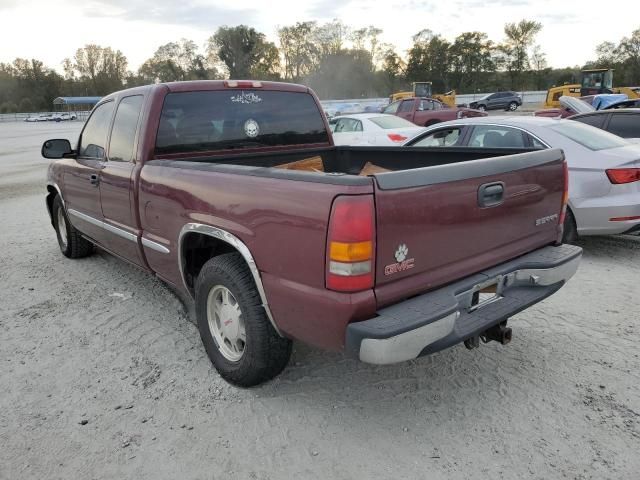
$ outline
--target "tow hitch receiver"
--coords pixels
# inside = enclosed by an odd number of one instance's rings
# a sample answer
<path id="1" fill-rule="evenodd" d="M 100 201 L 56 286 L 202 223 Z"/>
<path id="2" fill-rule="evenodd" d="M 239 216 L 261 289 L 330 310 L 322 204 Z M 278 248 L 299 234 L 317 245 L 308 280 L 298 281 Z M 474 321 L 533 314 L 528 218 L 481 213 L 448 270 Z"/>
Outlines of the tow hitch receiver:
<path id="1" fill-rule="evenodd" d="M 464 344 L 467 349 L 471 349 L 478 348 L 480 344 L 480 339 L 483 343 L 487 343 L 491 341 L 496 341 L 503 345 L 510 343 L 512 336 L 512 329 L 506 326 L 507 321 L 505 321 L 488 329 L 479 335 L 471 337 L 465 340 Z"/>

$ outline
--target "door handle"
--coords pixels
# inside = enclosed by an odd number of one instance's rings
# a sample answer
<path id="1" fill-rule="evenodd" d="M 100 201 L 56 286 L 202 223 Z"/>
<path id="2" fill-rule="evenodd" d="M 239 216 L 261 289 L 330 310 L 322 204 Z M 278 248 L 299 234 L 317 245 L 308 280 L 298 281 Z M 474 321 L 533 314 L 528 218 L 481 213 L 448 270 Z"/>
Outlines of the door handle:
<path id="1" fill-rule="evenodd" d="M 496 206 L 503 203 L 505 187 L 503 182 L 494 182 L 481 185 L 478 191 L 478 205 L 482 208 Z"/>
<path id="2" fill-rule="evenodd" d="M 98 174 L 91 174 L 90 177 L 90 181 L 91 185 L 98 186 L 99 182 L 99 178 Z"/>

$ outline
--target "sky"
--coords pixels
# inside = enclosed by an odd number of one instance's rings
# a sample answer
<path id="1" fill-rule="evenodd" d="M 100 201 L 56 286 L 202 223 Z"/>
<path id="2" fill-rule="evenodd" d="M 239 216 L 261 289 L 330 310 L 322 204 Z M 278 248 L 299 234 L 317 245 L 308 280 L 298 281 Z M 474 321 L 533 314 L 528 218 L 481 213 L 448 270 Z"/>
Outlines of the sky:
<path id="1" fill-rule="evenodd" d="M 551 67 L 576 66 L 595 58 L 595 46 L 604 41 L 616 42 L 640 27 L 640 16 L 623 14 L 636 10 L 636 0 L 616 0 L 615 20 L 603 20 L 602 4 L 587 0 L 302 0 L 296 2 L 280 0 L 244 0 L 237 2 L 194 0 L 0 0 L 0 62 L 10 62 L 16 57 L 41 59 L 48 66 L 60 71 L 63 59 L 74 55 L 76 48 L 92 43 L 121 50 L 129 59 L 129 69 L 136 70 L 160 45 L 183 38 L 192 39 L 201 47 L 219 26 L 245 24 L 265 33 L 270 41 L 277 42 L 277 28 L 300 21 L 314 20 L 323 23 L 336 18 L 357 29 L 371 25 L 384 29 L 381 40 L 395 45 L 403 57 L 411 44 L 411 36 L 427 28 L 451 41 L 463 31 L 483 31 L 495 42 L 503 41 L 503 24 L 524 19 L 537 20 L 544 26 L 536 41 L 546 54 Z"/>

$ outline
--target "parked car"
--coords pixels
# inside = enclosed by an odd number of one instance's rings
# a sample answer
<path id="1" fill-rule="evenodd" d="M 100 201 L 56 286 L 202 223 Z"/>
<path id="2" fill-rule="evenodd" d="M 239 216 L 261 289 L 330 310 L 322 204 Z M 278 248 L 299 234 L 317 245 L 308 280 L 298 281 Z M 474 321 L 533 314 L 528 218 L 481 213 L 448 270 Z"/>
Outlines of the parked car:
<path id="1" fill-rule="evenodd" d="M 581 113 L 587 113 L 596 111 L 596 109 L 589 103 L 577 97 L 565 96 L 559 98 L 560 108 L 552 108 L 539 110 L 534 112 L 534 116 L 540 117 L 559 118 L 566 118 Z"/>
<path id="2" fill-rule="evenodd" d="M 470 102 L 469 107 L 473 109 L 482 110 L 480 111 L 502 109 L 508 111 L 516 111 L 518 107 L 522 105 L 522 98 L 516 92 L 510 91 L 505 91 L 503 92 L 498 92 L 486 95 L 477 100 Z"/>
<path id="3" fill-rule="evenodd" d="M 513 155 L 505 149 L 489 159 L 483 149 L 452 150 L 335 146 L 317 97 L 308 87 L 281 83 L 230 80 L 181 82 L 145 86 L 114 93 L 100 100 L 82 129 L 75 151 L 68 140 L 52 139 L 43 144 L 42 155 L 57 160 L 49 165 L 46 203 L 62 254 L 70 258 L 87 257 L 95 244 L 163 280 L 195 305 L 197 325 L 208 356 L 225 380 L 246 387 L 274 378 L 287 364 L 294 338 L 325 349 L 342 350 L 366 363 L 385 364 L 413 359 L 463 342 L 470 348 L 478 346 L 480 338 L 507 344 L 512 336 L 506 319 L 556 292 L 576 272 L 582 249 L 560 244 L 567 191 L 567 171 L 562 152 L 556 149 Z"/>
<path id="4" fill-rule="evenodd" d="M 77 117 L 75 113 L 65 112 L 58 112 L 60 113 L 55 113 L 51 115 L 51 120 L 56 122 L 65 121 L 76 120 Z"/>
<path id="5" fill-rule="evenodd" d="M 627 108 L 623 109 L 614 109 L 596 110 L 593 106 L 578 98 L 566 96 L 560 97 L 561 109 L 548 109 L 535 112 L 536 116 L 558 117 L 581 122 L 610 132 L 614 134 L 637 142 L 640 137 L 640 109 Z"/>
<path id="6" fill-rule="evenodd" d="M 627 109 L 604 110 L 600 110 L 588 113 L 573 115 L 567 119 L 584 123 L 609 132 L 626 139 L 636 142 L 640 142 L 640 108 L 625 108 Z"/>
<path id="7" fill-rule="evenodd" d="M 424 127 L 418 127 L 414 124 L 397 116 L 377 113 L 366 113 L 332 118 L 329 123 L 331 128 L 335 145 L 400 145 L 409 139 L 424 131 Z"/>
<path id="8" fill-rule="evenodd" d="M 395 115 L 405 119 L 417 125 L 424 126 L 428 126 L 445 121 L 458 118 L 482 116 L 486 116 L 487 113 L 463 107 L 451 107 L 437 100 L 429 98 L 413 97 L 393 102 L 383 109 L 383 113 Z"/>
<path id="9" fill-rule="evenodd" d="M 464 119 L 435 126 L 407 142 L 406 146 L 421 147 L 469 147 L 490 149 L 491 155 L 503 148 L 517 148 L 522 150 L 560 148 L 564 151 L 569 169 L 569 208 L 565 219 L 564 240 L 572 243 L 578 236 L 629 233 L 640 231 L 640 145 L 632 144 L 622 138 L 599 129 L 574 121 L 532 117 L 493 117 Z"/>
<path id="10" fill-rule="evenodd" d="M 634 99 L 629 99 L 613 103 L 602 108 L 604 110 L 616 109 L 633 108 L 640 108 L 640 98 Z"/>
<path id="11" fill-rule="evenodd" d="M 42 122 L 51 120 L 52 116 L 52 114 L 39 114 L 35 116 L 33 116 L 29 115 L 25 120 L 27 122 Z"/>

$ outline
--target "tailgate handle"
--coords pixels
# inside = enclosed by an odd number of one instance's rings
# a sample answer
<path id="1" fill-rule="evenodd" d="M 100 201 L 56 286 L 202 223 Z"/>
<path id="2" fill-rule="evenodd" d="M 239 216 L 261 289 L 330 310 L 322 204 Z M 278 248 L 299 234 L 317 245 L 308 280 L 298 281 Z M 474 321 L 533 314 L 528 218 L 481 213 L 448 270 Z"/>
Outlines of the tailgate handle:
<path id="1" fill-rule="evenodd" d="M 478 192 L 478 205 L 483 208 L 495 206 L 504 202 L 504 192 L 505 188 L 503 182 L 494 182 L 481 185 Z"/>

